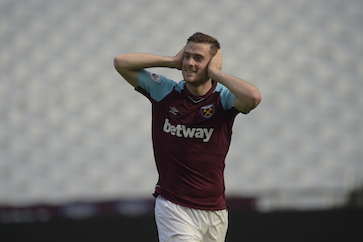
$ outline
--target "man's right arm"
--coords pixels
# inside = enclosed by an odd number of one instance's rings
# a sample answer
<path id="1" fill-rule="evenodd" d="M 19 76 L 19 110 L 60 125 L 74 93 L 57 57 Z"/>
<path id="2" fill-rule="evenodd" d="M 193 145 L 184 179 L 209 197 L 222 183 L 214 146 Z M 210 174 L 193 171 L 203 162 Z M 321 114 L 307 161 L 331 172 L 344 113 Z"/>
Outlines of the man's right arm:
<path id="1" fill-rule="evenodd" d="M 123 78 L 129 82 L 132 86 L 137 87 L 138 83 L 138 71 L 142 69 L 154 67 L 164 67 L 181 69 L 181 63 L 184 53 L 184 49 L 178 53 L 175 57 L 167 57 L 155 55 L 139 53 L 127 54 L 120 55 L 114 58 L 114 64 L 115 68 Z"/>

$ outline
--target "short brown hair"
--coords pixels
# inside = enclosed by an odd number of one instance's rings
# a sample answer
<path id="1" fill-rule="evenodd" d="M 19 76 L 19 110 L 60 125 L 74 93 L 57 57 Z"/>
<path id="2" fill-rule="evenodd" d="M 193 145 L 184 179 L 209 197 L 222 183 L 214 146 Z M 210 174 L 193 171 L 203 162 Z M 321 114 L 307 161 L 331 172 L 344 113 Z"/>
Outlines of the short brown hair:
<path id="1" fill-rule="evenodd" d="M 191 42 L 200 43 L 207 43 L 211 44 L 210 48 L 211 54 L 213 57 L 217 52 L 219 48 L 220 50 L 220 45 L 217 39 L 213 37 L 206 34 L 199 32 L 197 32 L 188 38 L 187 43 Z"/>

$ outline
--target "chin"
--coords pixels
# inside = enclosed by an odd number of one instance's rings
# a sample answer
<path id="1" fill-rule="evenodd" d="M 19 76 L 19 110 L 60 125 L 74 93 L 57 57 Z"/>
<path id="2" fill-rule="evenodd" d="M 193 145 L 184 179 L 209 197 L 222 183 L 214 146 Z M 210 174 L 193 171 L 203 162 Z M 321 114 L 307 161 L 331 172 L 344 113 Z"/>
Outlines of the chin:
<path id="1" fill-rule="evenodd" d="M 186 77 L 185 79 L 184 77 L 184 81 L 190 84 L 196 84 L 200 83 L 200 80 L 199 80 L 195 78 Z"/>
<path id="2" fill-rule="evenodd" d="M 189 74 L 187 73 L 183 75 L 184 82 L 185 81 L 189 83 L 195 82 L 196 80 L 194 76 L 187 75 Z"/>
<path id="3" fill-rule="evenodd" d="M 197 78 L 200 76 L 198 76 L 193 73 L 183 73 L 183 75 L 184 81 L 190 84 L 195 85 L 201 85 L 205 83 L 210 79 L 208 78 L 204 78 L 206 79 Z"/>

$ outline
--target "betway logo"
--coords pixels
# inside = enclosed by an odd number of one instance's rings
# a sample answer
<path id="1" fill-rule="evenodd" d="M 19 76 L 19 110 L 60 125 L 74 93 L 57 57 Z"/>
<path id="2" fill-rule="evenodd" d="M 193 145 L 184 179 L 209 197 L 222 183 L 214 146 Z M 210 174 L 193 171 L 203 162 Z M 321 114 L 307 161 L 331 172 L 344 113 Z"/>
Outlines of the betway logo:
<path id="1" fill-rule="evenodd" d="M 169 133 L 174 136 L 188 138 L 198 138 L 203 139 L 203 142 L 208 142 L 210 139 L 214 130 L 214 128 L 208 128 L 210 129 L 204 128 L 190 128 L 179 124 L 175 126 L 171 124 L 170 125 L 169 119 L 166 118 L 164 123 L 163 130 L 165 133 Z"/>

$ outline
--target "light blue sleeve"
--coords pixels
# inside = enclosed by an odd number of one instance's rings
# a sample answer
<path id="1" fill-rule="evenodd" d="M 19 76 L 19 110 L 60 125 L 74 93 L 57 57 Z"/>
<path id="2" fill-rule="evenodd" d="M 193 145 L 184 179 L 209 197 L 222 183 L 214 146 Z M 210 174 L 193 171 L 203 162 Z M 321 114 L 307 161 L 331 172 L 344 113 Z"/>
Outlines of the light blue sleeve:
<path id="1" fill-rule="evenodd" d="M 145 70 L 140 70 L 138 73 L 138 86 L 143 89 L 147 92 L 149 93 L 151 98 L 158 102 L 160 101 L 172 91 L 177 84 L 177 83 L 161 75 L 155 74 Z"/>
<path id="2" fill-rule="evenodd" d="M 223 85 L 219 83 L 218 83 L 216 88 L 215 91 L 220 93 L 220 98 L 222 105 L 225 110 L 228 110 L 234 107 L 235 95 L 230 91 Z"/>

